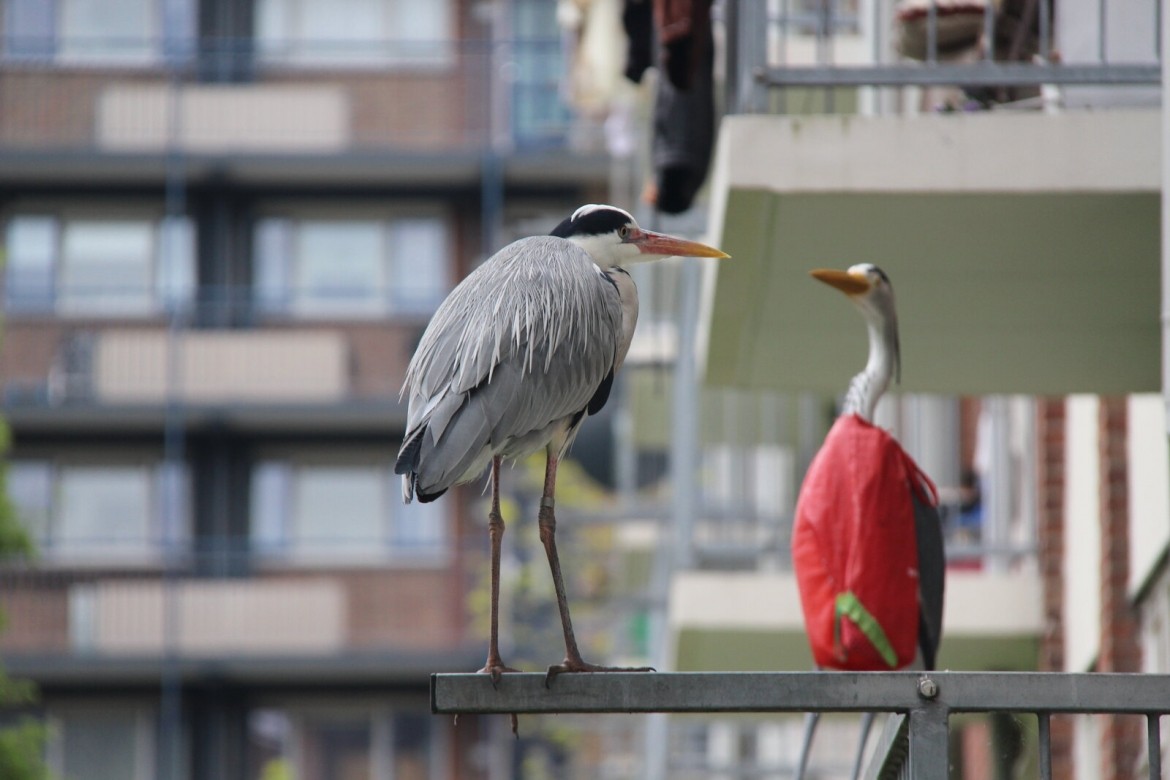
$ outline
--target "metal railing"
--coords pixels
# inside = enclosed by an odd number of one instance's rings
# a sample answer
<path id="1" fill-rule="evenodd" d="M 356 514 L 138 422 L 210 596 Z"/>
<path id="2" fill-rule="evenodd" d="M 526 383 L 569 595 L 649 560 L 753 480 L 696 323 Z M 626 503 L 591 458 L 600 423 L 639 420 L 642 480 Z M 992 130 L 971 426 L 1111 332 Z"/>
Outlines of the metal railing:
<path id="1" fill-rule="evenodd" d="M 966 3 L 960 9 L 939 0 L 876 0 L 863 6 L 871 13 L 861 14 L 856 4 L 833 0 L 773 0 L 769 2 L 729 1 L 726 6 L 729 111 L 733 113 L 768 112 L 778 107 L 772 93 L 811 88 L 904 87 L 946 86 L 981 94 L 981 107 L 1038 95 L 1041 87 L 1088 85 L 1157 87 L 1161 80 L 1161 0 L 1140 9 L 1149 16 L 1139 25 L 1126 18 L 1129 29 L 1113 30 L 1118 9 L 1101 0 L 1094 11 L 1084 8 L 1062 7 L 1063 21 L 1058 25 L 1048 0 Z"/>
<path id="2" fill-rule="evenodd" d="M 1148 778 L 1161 780 L 1161 716 L 1170 713 L 1170 676 L 1137 674 L 1087 674 L 918 672 L 860 673 L 832 672 L 760 673 L 622 673 L 562 675 L 547 684 L 543 674 L 507 674 L 495 686 L 486 675 L 435 674 L 431 679 L 432 712 L 439 714 L 540 713 L 751 713 L 852 712 L 893 713 L 865 777 L 934 780 L 947 776 L 950 715 L 965 713 L 1029 713 L 1037 719 L 1040 778 L 1052 779 L 1051 717 L 1066 714 L 1119 714 L 1145 717 Z"/>

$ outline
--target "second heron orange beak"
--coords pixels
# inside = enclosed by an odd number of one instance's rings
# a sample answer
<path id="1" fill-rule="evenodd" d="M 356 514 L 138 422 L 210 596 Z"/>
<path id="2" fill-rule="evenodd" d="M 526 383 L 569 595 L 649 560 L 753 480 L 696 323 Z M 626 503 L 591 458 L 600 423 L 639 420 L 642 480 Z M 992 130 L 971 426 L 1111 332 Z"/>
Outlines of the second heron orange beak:
<path id="1" fill-rule="evenodd" d="M 812 277 L 837 289 L 848 295 L 861 295 L 867 293 L 871 287 L 869 280 L 865 276 L 853 274 L 847 271 L 832 269 L 815 269 L 809 272 Z"/>

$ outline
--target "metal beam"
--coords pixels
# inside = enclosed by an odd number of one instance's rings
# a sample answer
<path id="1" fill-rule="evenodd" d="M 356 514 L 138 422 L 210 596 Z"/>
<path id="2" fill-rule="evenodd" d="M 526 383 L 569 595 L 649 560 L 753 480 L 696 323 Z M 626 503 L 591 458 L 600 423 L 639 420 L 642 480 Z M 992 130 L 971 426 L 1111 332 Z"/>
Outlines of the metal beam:
<path id="1" fill-rule="evenodd" d="M 804 66 L 759 68 L 754 72 L 755 78 L 770 87 L 837 87 L 935 85 L 944 86 L 1025 86 L 1045 84 L 1112 84 L 1159 85 L 1161 78 L 1161 68 L 1158 64 L 1140 65 L 1038 65 L 1023 63 L 1001 63 L 982 62 L 971 64 L 949 64 L 849 66 Z"/>
<path id="2" fill-rule="evenodd" d="M 438 714 L 507 713 L 792 712 L 909 712 L 932 709 L 938 712 L 1163 713 L 1170 713 L 1170 675 L 965 672 L 921 672 L 659 673 L 562 674 L 546 687 L 544 674 L 530 673 L 505 674 L 496 687 L 488 676 L 477 674 L 436 674 L 431 677 L 432 711 Z M 928 677 L 934 686 L 922 684 Z"/>

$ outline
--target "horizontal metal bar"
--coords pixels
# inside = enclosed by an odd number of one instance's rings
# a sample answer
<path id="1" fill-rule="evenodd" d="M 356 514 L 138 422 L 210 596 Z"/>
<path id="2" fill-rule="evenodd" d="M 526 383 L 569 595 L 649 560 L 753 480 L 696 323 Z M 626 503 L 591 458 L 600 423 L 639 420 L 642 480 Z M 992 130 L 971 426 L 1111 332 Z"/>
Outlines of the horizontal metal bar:
<path id="1" fill-rule="evenodd" d="M 543 673 L 506 673 L 494 688 L 489 676 L 481 674 L 436 674 L 431 677 L 432 710 L 436 713 L 458 714 L 485 713 L 812 712 L 910 711 L 926 704 L 919 691 L 921 678 L 929 676 L 937 693 L 934 703 L 955 712 L 1170 713 L 1170 675 L 959 672 L 875 672 L 625 673 L 561 674 L 546 687 Z"/>
<path id="2" fill-rule="evenodd" d="M 937 85 L 966 86 L 1024 86 L 1044 84 L 1106 84 L 1159 85 L 1161 80 L 1161 66 L 1157 64 L 1140 65 L 1036 65 L 1025 63 L 994 63 L 983 62 L 968 64 L 902 64 L 840 67 L 834 66 L 808 66 L 758 68 L 754 76 L 770 87 L 830 87 Z"/>

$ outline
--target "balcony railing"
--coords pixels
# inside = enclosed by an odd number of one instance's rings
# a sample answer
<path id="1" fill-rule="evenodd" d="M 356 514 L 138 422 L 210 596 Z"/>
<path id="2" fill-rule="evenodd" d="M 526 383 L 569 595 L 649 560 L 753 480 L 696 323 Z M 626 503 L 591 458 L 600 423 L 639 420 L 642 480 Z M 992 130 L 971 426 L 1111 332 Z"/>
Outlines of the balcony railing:
<path id="1" fill-rule="evenodd" d="M 564 148 L 574 139 L 600 136 L 580 129 L 589 121 L 576 119 L 561 98 L 562 46 L 558 39 L 343 42 L 323 40 L 261 41 L 251 39 L 147 40 L 86 39 L 81 41 L 6 37 L 0 41 L 0 150 L 148 154 L 178 151 L 194 155 L 301 155 L 378 154 Z"/>
<path id="2" fill-rule="evenodd" d="M 58 563 L 27 565 L 7 563 L 0 566 L 0 610 L 6 621 L 0 636 L 0 653 L 8 664 L 21 668 L 53 661 L 57 666 L 170 657 L 208 659 L 304 658 L 322 661 L 356 655 L 393 655 L 423 658 L 426 653 L 462 648 L 464 627 L 451 606 L 464 598 L 445 565 L 426 564 L 428 558 L 403 566 L 386 566 L 386 559 L 374 564 L 303 567 L 277 553 L 188 552 L 157 561 L 155 566 L 128 567 L 115 561 L 103 567 L 99 557 L 89 556 L 81 567 Z M 234 576 L 206 576 L 205 570 L 226 560 L 232 565 Z M 157 671 L 144 662 L 139 669 L 146 678 Z"/>
<path id="3" fill-rule="evenodd" d="M 805 673 L 620 673 L 600 675 L 561 675 L 549 686 L 543 674 L 508 675 L 498 686 L 482 675 L 433 675 L 431 681 L 432 711 L 441 714 L 532 713 L 762 713 L 847 712 L 892 713 L 864 777 L 930 780 L 947 777 L 950 764 L 948 743 L 950 715 L 964 713 L 1026 713 L 1036 717 L 1040 779 L 1053 778 L 1051 718 L 1067 714 L 1116 714 L 1140 717 L 1145 720 L 1146 752 L 1138 772 L 1152 780 L 1162 778 L 1161 717 L 1170 712 L 1170 679 L 1167 675 L 910 672 L 875 673 L 811 672 Z"/>
<path id="4" fill-rule="evenodd" d="M 834 88 L 882 87 L 895 89 L 848 104 L 870 113 L 898 112 L 919 104 L 913 95 L 895 94 L 908 87 L 948 87 L 959 91 L 960 99 L 945 106 L 950 109 L 986 108 L 1011 102 L 1025 108 L 1098 101 L 1087 87 L 1111 87 L 1116 101 L 1118 87 L 1134 88 L 1123 101 L 1143 103 L 1157 100 L 1156 86 L 1161 82 L 1161 1 L 1122 8 L 1106 2 L 1062 7 L 1060 20 L 1047 0 L 954 3 L 947 0 L 880 0 L 862 5 L 846 0 L 772 0 L 768 2 L 731 1 L 727 5 L 729 95 L 732 112 L 802 112 L 811 107 L 832 110 L 835 104 Z M 825 87 L 824 102 L 805 97 L 799 104 L 786 104 L 789 91 Z"/>

